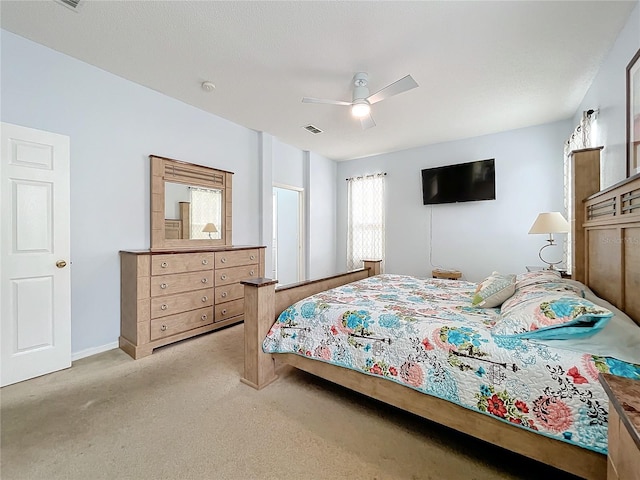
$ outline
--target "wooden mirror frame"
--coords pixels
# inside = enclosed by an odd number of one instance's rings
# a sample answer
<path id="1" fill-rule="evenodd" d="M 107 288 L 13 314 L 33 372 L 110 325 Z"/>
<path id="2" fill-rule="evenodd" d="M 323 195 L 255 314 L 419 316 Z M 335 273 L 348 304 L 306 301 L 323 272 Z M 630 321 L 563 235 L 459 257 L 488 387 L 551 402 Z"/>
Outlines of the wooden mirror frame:
<path id="1" fill-rule="evenodd" d="M 151 168 L 151 251 L 166 251 L 182 249 L 192 249 L 231 245 L 232 237 L 232 172 L 225 171 L 158 156 L 150 154 Z M 169 182 L 208 188 L 213 188 L 222 190 L 221 239 L 166 239 L 165 204 L 165 182 Z"/>

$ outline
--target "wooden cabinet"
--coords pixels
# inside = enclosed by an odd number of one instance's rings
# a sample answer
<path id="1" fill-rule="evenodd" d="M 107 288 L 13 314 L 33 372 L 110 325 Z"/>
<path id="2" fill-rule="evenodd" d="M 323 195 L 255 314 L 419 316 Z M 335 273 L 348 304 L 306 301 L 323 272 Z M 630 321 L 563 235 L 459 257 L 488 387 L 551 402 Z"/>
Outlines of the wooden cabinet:
<path id="1" fill-rule="evenodd" d="M 149 355 L 155 348 L 242 321 L 244 313 L 244 290 L 240 280 L 264 277 L 264 247 L 224 247 L 224 248 L 175 252 L 121 251 L 121 335 L 119 339 L 120 348 L 136 359 Z"/>
<path id="2" fill-rule="evenodd" d="M 640 480 L 640 381 L 607 374 L 600 374 L 600 380 L 609 398 L 608 441 L 607 474 L 607 480 Z"/>

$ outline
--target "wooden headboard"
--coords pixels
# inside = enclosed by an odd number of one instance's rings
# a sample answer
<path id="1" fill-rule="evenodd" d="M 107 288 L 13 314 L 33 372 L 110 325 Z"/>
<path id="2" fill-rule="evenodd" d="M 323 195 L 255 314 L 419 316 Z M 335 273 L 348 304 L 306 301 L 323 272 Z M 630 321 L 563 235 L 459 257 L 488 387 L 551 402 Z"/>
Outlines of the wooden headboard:
<path id="1" fill-rule="evenodd" d="M 640 174 L 584 199 L 585 218 L 583 223 L 585 248 L 585 283 L 598 295 L 622 310 L 640 325 Z"/>

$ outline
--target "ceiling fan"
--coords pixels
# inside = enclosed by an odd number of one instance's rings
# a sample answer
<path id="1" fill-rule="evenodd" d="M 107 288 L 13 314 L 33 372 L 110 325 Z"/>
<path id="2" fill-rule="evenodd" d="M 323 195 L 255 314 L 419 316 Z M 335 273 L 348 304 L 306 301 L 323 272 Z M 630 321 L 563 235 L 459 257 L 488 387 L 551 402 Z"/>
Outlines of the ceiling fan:
<path id="1" fill-rule="evenodd" d="M 302 102 L 350 106 L 352 115 L 360 119 L 362 128 L 367 129 L 376 125 L 371 115 L 371 105 L 390 97 L 418 87 L 417 83 L 410 74 L 385 87 L 373 94 L 369 96 L 368 79 L 368 74 L 365 72 L 357 72 L 353 78 L 353 98 L 352 102 L 303 97 Z"/>

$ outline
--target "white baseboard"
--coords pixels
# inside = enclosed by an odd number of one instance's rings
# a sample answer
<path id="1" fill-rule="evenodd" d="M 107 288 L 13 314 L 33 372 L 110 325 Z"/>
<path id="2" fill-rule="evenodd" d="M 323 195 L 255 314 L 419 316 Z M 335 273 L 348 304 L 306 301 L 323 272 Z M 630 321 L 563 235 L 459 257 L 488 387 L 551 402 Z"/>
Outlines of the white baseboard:
<path id="1" fill-rule="evenodd" d="M 118 348 L 119 344 L 117 341 L 111 343 L 96 347 L 86 349 L 72 354 L 72 361 L 74 361 L 90 356 L 107 351 L 113 349 Z"/>

